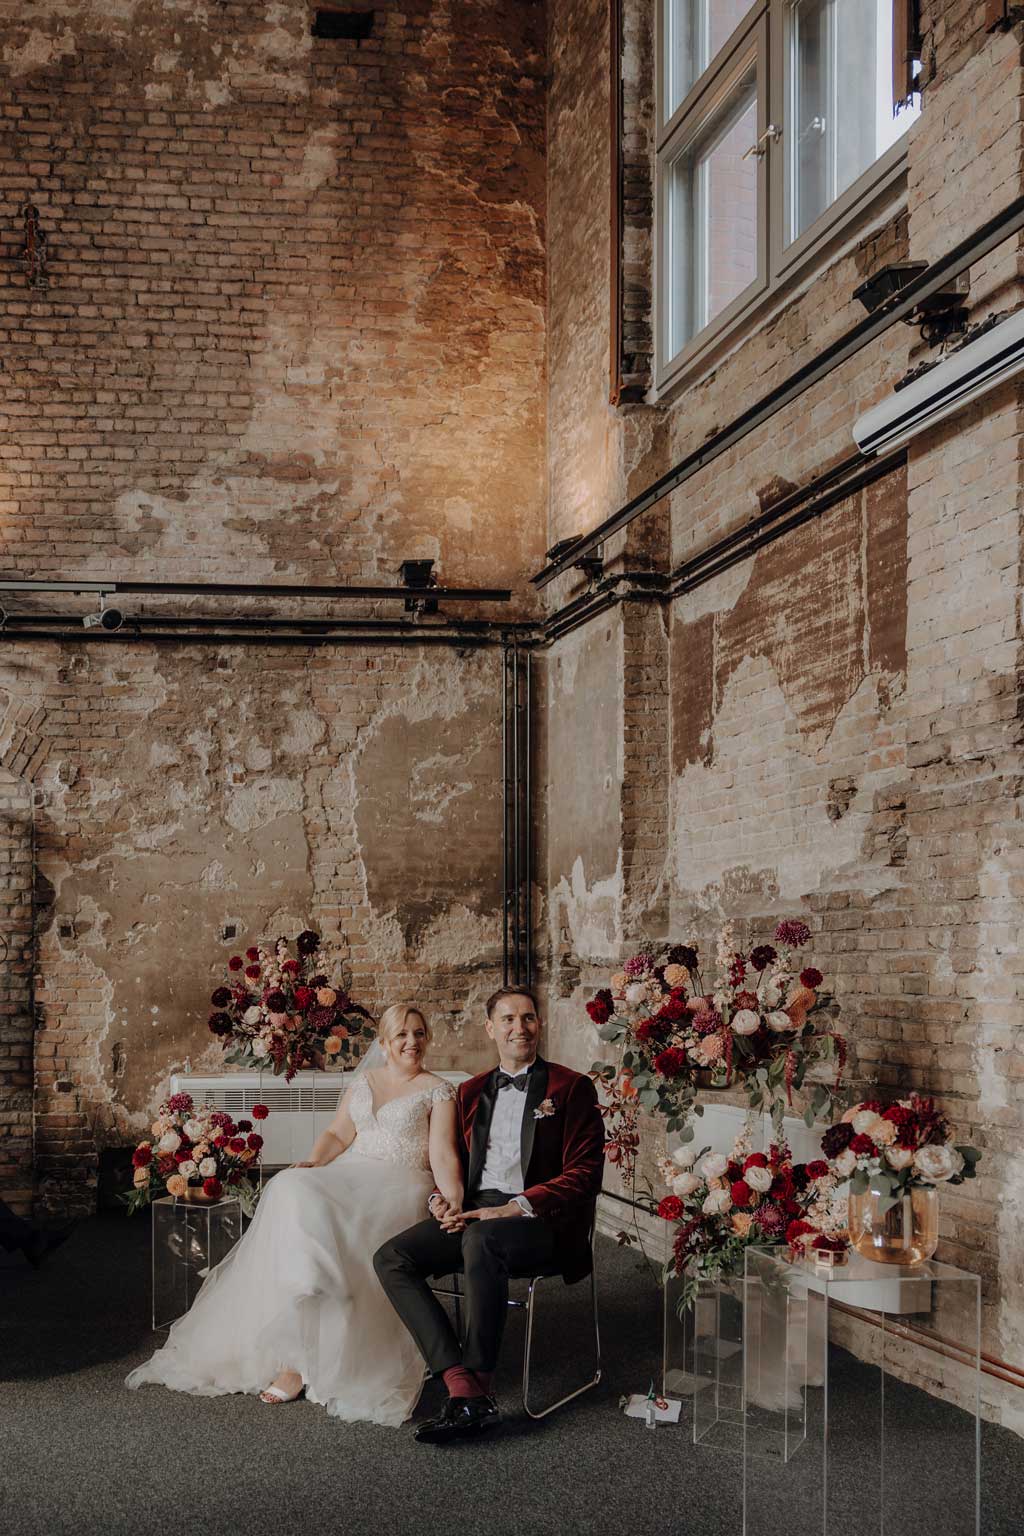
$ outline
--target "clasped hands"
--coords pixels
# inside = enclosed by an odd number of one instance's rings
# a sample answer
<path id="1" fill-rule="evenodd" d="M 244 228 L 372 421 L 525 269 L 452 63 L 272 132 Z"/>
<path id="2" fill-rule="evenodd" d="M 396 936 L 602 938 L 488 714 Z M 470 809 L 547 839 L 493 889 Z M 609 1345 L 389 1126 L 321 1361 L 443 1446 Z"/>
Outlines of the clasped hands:
<path id="1" fill-rule="evenodd" d="M 442 1195 L 434 1194 L 429 1201 L 429 1210 L 444 1231 L 455 1233 L 463 1231 L 470 1222 L 519 1217 L 524 1215 L 522 1208 L 516 1201 L 511 1200 L 502 1205 L 467 1211 L 463 1210 L 457 1203 L 450 1202 Z"/>

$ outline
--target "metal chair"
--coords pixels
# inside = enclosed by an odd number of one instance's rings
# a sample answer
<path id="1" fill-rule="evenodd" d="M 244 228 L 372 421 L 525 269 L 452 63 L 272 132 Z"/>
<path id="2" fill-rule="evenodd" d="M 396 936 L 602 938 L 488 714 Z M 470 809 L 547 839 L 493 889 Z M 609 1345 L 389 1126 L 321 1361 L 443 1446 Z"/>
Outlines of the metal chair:
<path id="1" fill-rule="evenodd" d="M 508 1307 L 526 1312 L 526 1335 L 523 1360 L 522 1391 L 524 1409 L 532 1419 L 542 1419 L 598 1384 L 602 1375 L 594 1248 L 594 1226 L 592 1223 L 589 1237 L 591 1256 L 589 1283 L 595 1354 L 595 1372 L 592 1378 L 547 1407 L 535 1410 L 530 1403 L 530 1374 L 536 1294 L 543 1280 L 562 1279 L 562 1271 L 556 1268 L 547 1268 L 540 1271 L 510 1272 L 509 1279 L 528 1281 L 527 1297 L 524 1301 L 509 1296 Z M 436 1285 L 430 1287 L 435 1295 L 453 1300 L 456 1332 L 462 1338 L 462 1309 L 461 1270 L 451 1274 L 452 1288 Z"/>

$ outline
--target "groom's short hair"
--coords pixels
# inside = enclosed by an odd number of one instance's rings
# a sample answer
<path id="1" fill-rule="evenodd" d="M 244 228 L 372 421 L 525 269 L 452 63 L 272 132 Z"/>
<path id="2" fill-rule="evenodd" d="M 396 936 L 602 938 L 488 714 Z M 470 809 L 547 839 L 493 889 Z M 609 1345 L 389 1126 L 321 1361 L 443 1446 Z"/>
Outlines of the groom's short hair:
<path id="1" fill-rule="evenodd" d="M 527 996 L 533 1004 L 534 1010 L 539 1016 L 540 1010 L 536 994 L 530 986 L 511 984 L 500 988 L 489 997 L 485 1005 L 487 1017 L 492 1018 L 497 1005 L 505 998 L 516 996 Z"/>

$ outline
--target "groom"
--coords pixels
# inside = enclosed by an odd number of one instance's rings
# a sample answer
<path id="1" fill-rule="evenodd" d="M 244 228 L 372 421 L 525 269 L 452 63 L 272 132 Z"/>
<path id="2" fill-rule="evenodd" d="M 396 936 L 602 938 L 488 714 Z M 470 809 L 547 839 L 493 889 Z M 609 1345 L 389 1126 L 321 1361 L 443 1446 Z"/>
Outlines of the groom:
<path id="1" fill-rule="evenodd" d="M 604 1137 L 595 1088 L 590 1078 L 537 1056 L 541 1023 L 535 998 L 528 989 L 507 986 L 488 999 L 485 1028 L 498 1049 L 499 1066 L 460 1085 L 457 1100 L 457 1137 L 465 1184 L 465 1210 L 452 1206 L 436 1192 L 430 1199 L 431 1216 L 387 1242 L 375 1253 L 374 1266 L 384 1288 L 432 1372 L 443 1377 L 450 1397 L 440 1415 L 417 1428 L 417 1441 L 439 1444 L 489 1428 L 501 1419 L 491 1386 L 507 1312 L 508 1273 L 557 1269 L 569 1284 L 590 1272 L 589 1231 L 602 1178 Z M 427 1279 L 460 1271 L 465 1277 L 465 1342 L 460 1344 L 446 1312 L 429 1287 Z"/>

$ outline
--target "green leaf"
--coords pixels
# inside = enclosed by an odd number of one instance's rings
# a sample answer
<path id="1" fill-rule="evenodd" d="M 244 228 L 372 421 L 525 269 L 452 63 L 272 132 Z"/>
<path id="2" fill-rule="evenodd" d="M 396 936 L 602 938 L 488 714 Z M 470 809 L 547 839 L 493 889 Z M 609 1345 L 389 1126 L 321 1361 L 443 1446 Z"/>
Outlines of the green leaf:
<path id="1" fill-rule="evenodd" d="M 609 1022 L 599 1027 L 597 1032 L 600 1039 L 610 1042 L 614 1042 L 620 1040 L 624 1033 L 622 1026 Z"/>
<path id="2" fill-rule="evenodd" d="M 654 1090 L 645 1090 L 639 1094 L 639 1098 L 642 1108 L 649 1110 L 655 1110 L 658 1106 L 658 1093 Z"/>
<path id="3" fill-rule="evenodd" d="M 869 1184 L 869 1177 L 865 1170 L 857 1169 L 851 1177 L 850 1184 L 851 1193 L 858 1195 L 862 1195 L 868 1192 Z"/>
<path id="4" fill-rule="evenodd" d="M 803 1117 L 805 1124 L 809 1129 L 813 1127 L 815 1120 L 815 1111 L 814 1107 L 808 1107 L 805 1111 Z"/>

